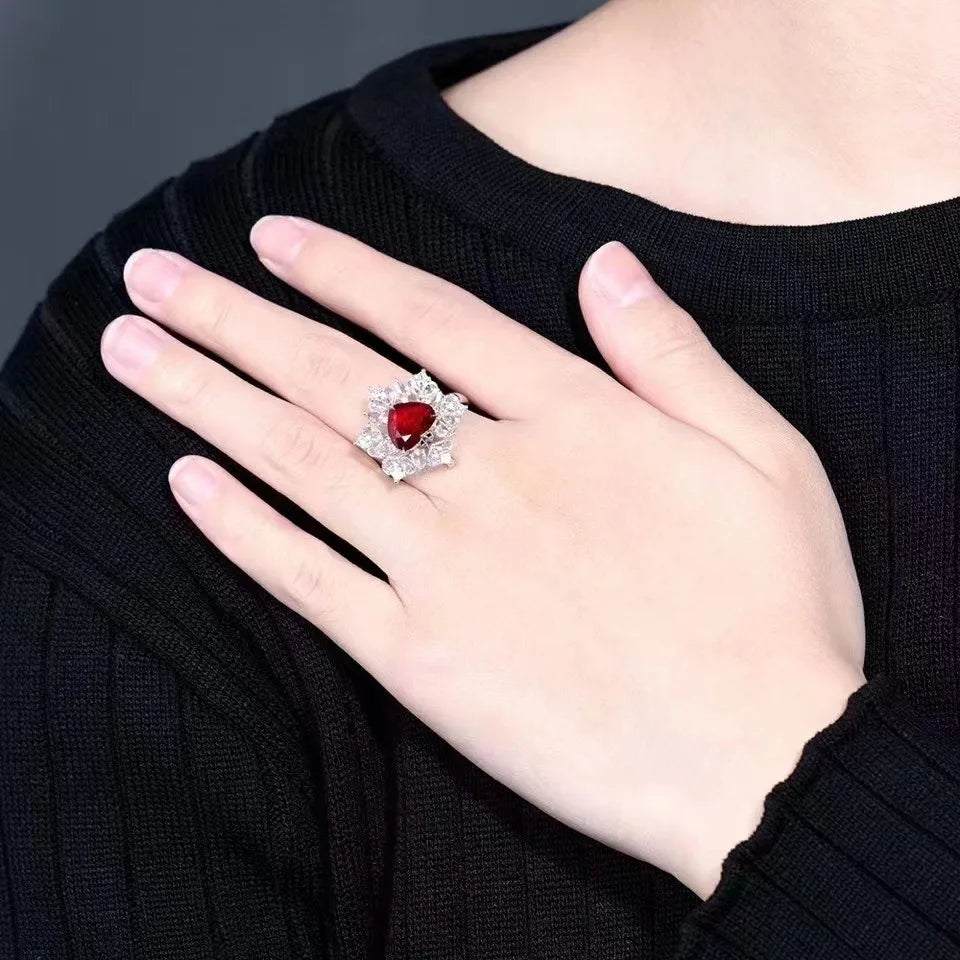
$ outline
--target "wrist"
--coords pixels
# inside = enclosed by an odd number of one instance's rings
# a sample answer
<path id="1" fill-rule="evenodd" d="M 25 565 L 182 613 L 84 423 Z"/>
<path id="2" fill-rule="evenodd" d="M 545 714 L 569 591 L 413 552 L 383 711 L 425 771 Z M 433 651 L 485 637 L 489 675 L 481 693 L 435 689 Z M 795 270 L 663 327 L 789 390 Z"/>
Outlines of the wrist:
<path id="1" fill-rule="evenodd" d="M 676 878 L 704 900 L 710 896 L 719 882 L 724 861 L 733 848 L 750 837 L 759 826 L 766 797 L 774 787 L 793 773 L 805 746 L 817 733 L 839 720 L 846 710 L 849 697 L 867 681 L 859 668 L 841 666 L 826 676 L 820 674 L 814 683 L 805 686 L 792 683 L 782 698 L 784 708 L 766 727 L 761 738 L 750 737 L 717 763 L 715 780 L 700 786 L 681 818 L 679 805 L 672 836 L 671 863 L 666 866 Z"/>

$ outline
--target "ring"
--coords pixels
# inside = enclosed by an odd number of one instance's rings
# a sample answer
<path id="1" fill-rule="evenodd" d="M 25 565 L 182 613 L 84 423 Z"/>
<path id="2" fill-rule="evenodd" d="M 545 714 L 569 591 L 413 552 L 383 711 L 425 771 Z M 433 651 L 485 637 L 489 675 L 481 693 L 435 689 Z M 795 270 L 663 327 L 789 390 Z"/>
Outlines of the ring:
<path id="1" fill-rule="evenodd" d="M 433 467 L 453 465 L 453 444 L 456 430 L 469 405 L 461 393 L 443 394 L 436 382 L 422 370 L 406 381 L 396 381 L 388 386 L 370 386 L 366 421 L 354 444 L 381 464 L 382 470 L 396 482 Z"/>

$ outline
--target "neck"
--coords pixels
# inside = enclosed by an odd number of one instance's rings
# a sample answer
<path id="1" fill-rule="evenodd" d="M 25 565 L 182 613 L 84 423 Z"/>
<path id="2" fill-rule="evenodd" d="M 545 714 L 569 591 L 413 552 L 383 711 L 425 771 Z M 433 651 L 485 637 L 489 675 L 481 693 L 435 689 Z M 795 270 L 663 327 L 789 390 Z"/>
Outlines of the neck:
<path id="1" fill-rule="evenodd" d="M 675 209 L 738 222 L 800 224 L 852 218 L 913 207 L 960 194 L 960 5 L 951 0 L 640 0 L 614 0 L 540 44 L 445 91 L 450 107 L 508 150 L 545 169 L 630 190 Z"/>

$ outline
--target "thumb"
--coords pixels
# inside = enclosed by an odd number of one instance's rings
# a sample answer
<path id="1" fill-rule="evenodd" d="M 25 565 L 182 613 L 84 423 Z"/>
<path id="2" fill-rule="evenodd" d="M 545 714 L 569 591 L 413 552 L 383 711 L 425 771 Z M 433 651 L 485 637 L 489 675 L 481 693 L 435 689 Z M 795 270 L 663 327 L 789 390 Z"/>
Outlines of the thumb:
<path id="1" fill-rule="evenodd" d="M 619 380 L 640 397 L 672 417 L 712 435 L 731 446 L 755 463 L 769 450 L 771 431 L 792 431 L 792 427 L 727 364 L 709 342 L 696 322 L 659 288 L 643 265 L 624 245 L 614 240 L 599 248 L 588 260 L 581 273 L 579 288 L 580 305 L 592 338 Z"/>

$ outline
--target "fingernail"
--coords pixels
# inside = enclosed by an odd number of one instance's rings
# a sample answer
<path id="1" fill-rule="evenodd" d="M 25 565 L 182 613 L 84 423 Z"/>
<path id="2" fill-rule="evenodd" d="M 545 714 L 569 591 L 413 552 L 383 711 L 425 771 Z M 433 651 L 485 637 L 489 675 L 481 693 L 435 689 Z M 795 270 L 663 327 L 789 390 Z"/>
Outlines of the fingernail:
<path id="1" fill-rule="evenodd" d="M 105 329 L 102 337 L 101 346 L 103 354 L 120 367 L 131 373 L 138 373 L 153 362 L 160 352 L 163 342 L 162 335 L 157 327 L 149 321 L 136 316 L 121 316 L 110 323 Z"/>
<path id="2" fill-rule="evenodd" d="M 218 478 L 200 459 L 192 457 L 184 457 L 174 463 L 170 469 L 168 479 L 172 488 L 184 502 L 192 506 L 199 506 L 209 501 L 213 496 L 218 485 Z"/>
<path id="3" fill-rule="evenodd" d="M 129 290 L 152 302 L 163 302 L 172 295 L 183 273 L 184 267 L 183 263 L 177 255 L 151 249 L 142 249 L 133 253 L 128 259 L 124 268 L 124 280 Z"/>
<path id="4" fill-rule="evenodd" d="M 296 219 L 285 216 L 270 215 L 262 218 L 254 224 L 250 236 L 250 242 L 260 257 L 272 261 L 281 266 L 286 266 L 296 258 L 307 238 L 307 228 Z"/>
<path id="5" fill-rule="evenodd" d="M 597 290 L 608 300 L 618 307 L 625 307 L 657 294 L 659 289 L 646 269 L 627 247 L 618 241 L 611 241 L 598 249 L 591 257 L 588 264 L 589 276 Z"/>

